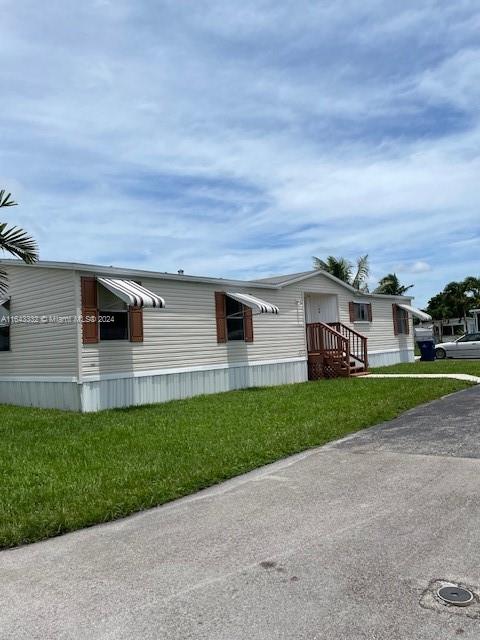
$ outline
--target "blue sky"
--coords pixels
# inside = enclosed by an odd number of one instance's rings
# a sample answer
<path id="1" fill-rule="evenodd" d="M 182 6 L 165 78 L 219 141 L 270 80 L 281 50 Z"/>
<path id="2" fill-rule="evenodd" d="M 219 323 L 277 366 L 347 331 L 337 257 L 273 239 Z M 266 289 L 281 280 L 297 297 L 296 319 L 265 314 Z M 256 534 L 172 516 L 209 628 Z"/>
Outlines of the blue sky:
<path id="1" fill-rule="evenodd" d="M 477 1 L 436 2 L 350 1 L 270 1 L 92 0 L 40 3 L 28 0 L 2 0 L 0 132 L 0 184 L 12 191 L 21 206 L 7 211 L 9 221 L 27 228 L 39 241 L 42 259 L 92 262 L 198 274 L 251 278 L 310 269 L 312 255 L 356 257 L 367 252 L 371 259 L 371 287 L 383 274 L 394 270 L 406 284 L 415 283 L 414 293 L 420 305 L 451 280 L 479 274 L 480 236 L 480 7 Z"/>

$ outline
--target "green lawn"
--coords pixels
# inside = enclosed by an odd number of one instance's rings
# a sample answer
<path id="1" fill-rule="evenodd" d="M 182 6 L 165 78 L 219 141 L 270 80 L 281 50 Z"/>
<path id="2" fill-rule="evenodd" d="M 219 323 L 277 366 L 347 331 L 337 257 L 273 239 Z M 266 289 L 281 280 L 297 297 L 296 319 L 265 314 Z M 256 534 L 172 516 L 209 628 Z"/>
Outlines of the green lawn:
<path id="1" fill-rule="evenodd" d="M 371 370 L 372 373 L 465 373 L 473 375 L 480 376 L 480 360 L 466 360 L 468 359 L 456 360 L 445 359 L 431 362 L 422 362 L 418 361 L 414 363 L 405 363 L 389 366 L 373 368 Z"/>
<path id="2" fill-rule="evenodd" d="M 0 547 L 9 547 L 114 519 L 148 507 L 161 504 L 285 456 L 336 439 L 354 431 L 391 418 L 411 407 L 465 387 L 464 383 L 451 380 L 424 381 L 371 379 L 338 380 L 238 391 L 157 405 L 83 415 L 58 411 L 0 406 Z"/>

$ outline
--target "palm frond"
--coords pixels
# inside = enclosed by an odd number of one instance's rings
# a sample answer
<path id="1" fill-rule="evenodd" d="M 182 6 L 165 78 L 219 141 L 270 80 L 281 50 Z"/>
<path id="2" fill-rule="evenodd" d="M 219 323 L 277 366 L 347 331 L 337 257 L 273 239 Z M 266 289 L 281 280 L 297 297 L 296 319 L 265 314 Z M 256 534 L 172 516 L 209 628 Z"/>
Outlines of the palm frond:
<path id="1" fill-rule="evenodd" d="M 400 291 L 401 291 L 400 295 L 402 295 L 407 292 L 407 291 L 413 287 L 414 287 L 414 284 L 413 284 L 406 286 L 404 285 L 400 287 Z"/>
<path id="2" fill-rule="evenodd" d="M 0 191 L 0 207 L 4 207 L 15 206 L 18 204 L 16 202 L 12 200 L 11 193 L 6 193 L 4 189 L 3 189 L 1 190 Z"/>
<path id="3" fill-rule="evenodd" d="M 389 273 L 380 280 L 378 286 L 375 290 L 375 293 L 390 295 L 403 295 L 407 291 L 415 285 L 412 284 L 407 286 L 405 285 L 401 285 L 398 276 L 394 273 Z"/>
<path id="4" fill-rule="evenodd" d="M 342 257 L 338 258 L 329 255 L 325 261 L 315 257 L 313 265 L 315 269 L 326 271 L 337 278 L 347 283 L 350 283 L 352 266 L 348 260 Z"/>
<path id="5" fill-rule="evenodd" d="M 0 295 L 6 294 L 8 289 L 8 280 L 6 272 L 2 270 L 0 270 Z"/>
<path id="6" fill-rule="evenodd" d="M 313 261 L 313 265 L 314 269 L 322 270 L 327 271 L 328 267 L 327 263 L 323 260 L 315 256 L 312 257 Z"/>
<path id="7" fill-rule="evenodd" d="M 362 256 L 357 259 L 357 268 L 356 273 L 352 281 L 352 286 L 357 289 L 367 292 L 368 290 L 367 281 L 369 274 L 369 270 L 368 253 L 367 255 Z"/>
<path id="8" fill-rule="evenodd" d="M 17 227 L 13 227 L 7 228 L 7 223 L 0 223 L 0 249 L 18 257 L 28 264 L 35 263 L 38 259 L 38 246 L 34 239 L 29 236 L 25 231 Z"/>

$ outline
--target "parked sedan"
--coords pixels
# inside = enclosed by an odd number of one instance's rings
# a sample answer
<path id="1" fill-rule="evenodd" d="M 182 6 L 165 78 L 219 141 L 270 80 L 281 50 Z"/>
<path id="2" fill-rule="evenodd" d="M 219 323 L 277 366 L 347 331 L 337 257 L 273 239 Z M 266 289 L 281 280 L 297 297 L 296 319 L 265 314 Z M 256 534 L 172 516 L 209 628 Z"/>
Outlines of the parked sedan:
<path id="1" fill-rule="evenodd" d="M 480 333 L 469 333 L 452 342 L 441 343 L 437 345 L 435 351 L 437 359 L 452 358 L 480 358 Z"/>

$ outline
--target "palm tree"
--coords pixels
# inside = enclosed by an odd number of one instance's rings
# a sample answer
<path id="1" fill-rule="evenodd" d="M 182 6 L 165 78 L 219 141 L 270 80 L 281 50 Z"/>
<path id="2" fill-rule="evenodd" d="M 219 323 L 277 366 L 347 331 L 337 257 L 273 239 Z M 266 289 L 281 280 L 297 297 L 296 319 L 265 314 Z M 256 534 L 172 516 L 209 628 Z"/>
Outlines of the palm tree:
<path id="1" fill-rule="evenodd" d="M 352 264 L 346 258 L 336 258 L 333 256 L 328 256 L 325 261 L 316 257 L 313 258 L 314 262 L 314 268 L 316 269 L 325 271 L 345 282 L 350 283 L 352 271 Z"/>
<path id="2" fill-rule="evenodd" d="M 36 242 L 23 230 L 15 226 L 8 228 L 6 222 L 0 222 L 0 250 L 20 258 L 20 259 L 29 264 L 36 262 L 38 259 L 38 248 Z M 0 208 L 15 206 L 18 204 L 12 198 L 10 193 L 6 193 L 3 189 L 0 192 Z M 0 270 L 0 293 L 6 293 L 8 284 L 6 272 Z"/>
<path id="3" fill-rule="evenodd" d="M 337 258 L 329 255 L 325 261 L 317 257 L 313 257 L 313 265 L 315 269 L 322 270 L 327 272 L 357 289 L 363 291 L 368 292 L 367 280 L 369 275 L 368 255 L 364 255 L 357 259 L 355 275 L 353 275 L 354 265 L 348 259 L 341 257 Z"/>
<path id="4" fill-rule="evenodd" d="M 454 281 L 447 284 L 443 290 L 454 316 L 463 318 L 466 325 L 466 318 L 470 305 L 470 301 L 466 293 L 465 282 L 456 282 Z"/>
<path id="5" fill-rule="evenodd" d="M 379 281 L 379 286 L 375 289 L 375 293 L 383 294 L 388 295 L 404 295 L 408 290 L 414 286 L 413 284 L 407 286 L 401 285 L 399 279 L 395 273 L 389 273 Z"/>
<path id="6" fill-rule="evenodd" d="M 357 259 L 357 268 L 356 273 L 351 283 L 353 287 L 359 290 L 363 291 L 368 292 L 368 287 L 367 282 L 369 275 L 369 269 L 368 254 L 361 256 Z"/>
<path id="7" fill-rule="evenodd" d="M 480 277 L 469 276 L 460 282 L 451 282 L 447 284 L 441 292 L 430 299 L 427 308 L 427 312 L 431 314 L 434 319 L 444 319 L 462 317 L 465 323 L 471 309 L 480 307 Z"/>

